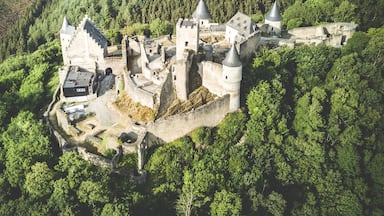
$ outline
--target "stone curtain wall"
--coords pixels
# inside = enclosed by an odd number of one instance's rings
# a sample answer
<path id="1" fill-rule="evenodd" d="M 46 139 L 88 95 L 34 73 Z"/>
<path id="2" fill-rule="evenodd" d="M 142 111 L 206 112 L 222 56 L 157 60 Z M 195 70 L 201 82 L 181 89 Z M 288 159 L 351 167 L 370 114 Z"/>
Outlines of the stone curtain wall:
<path id="1" fill-rule="evenodd" d="M 222 74 L 223 66 L 220 64 L 209 61 L 203 61 L 200 68 L 200 70 L 202 66 L 202 85 L 207 88 L 210 92 L 219 96 L 221 96 L 223 91 L 222 86 L 222 82 L 221 77 L 222 79 Z"/>
<path id="2" fill-rule="evenodd" d="M 261 33 L 262 32 L 259 31 L 255 32 L 246 39 L 248 40 L 243 41 L 239 46 L 239 43 L 237 49 L 239 52 L 241 60 L 242 59 L 248 59 L 253 56 L 260 44 Z"/>
<path id="3" fill-rule="evenodd" d="M 148 108 L 154 109 L 155 95 L 141 88 L 137 87 L 130 77 L 130 72 L 126 71 L 124 73 L 124 82 L 125 90 L 130 98 L 134 101 L 138 102 L 145 106 L 150 107 Z"/>
<path id="4" fill-rule="evenodd" d="M 230 99 L 229 95 L 226 95 L 198 108 L 187 113 L 178 114 L 176 115 L 160 119 L 150 123 L 147 126 L 147 131 L 151 133 L 162 140 L 166 142 L 170 142 L 178 138 L 183 136 L 193 130 L 199 127 L 205 126 L 209 127 L 213 127 L 220 123 L 220 122 L 225 116 L 229 111 L 229 105 Z"/>
<path id="5" fill-rule="evenodd" d="M 175 94 L 173 86 L 172 77 L 172 73 L 168 73 L 166 80 L 163 85 L 162 88 L 160 96 L 160 103 L 158 112 L 158 116 L 160 116 L 164 114 L 167 110 L 167 109 L 173 101 L 175 98 Z"/>

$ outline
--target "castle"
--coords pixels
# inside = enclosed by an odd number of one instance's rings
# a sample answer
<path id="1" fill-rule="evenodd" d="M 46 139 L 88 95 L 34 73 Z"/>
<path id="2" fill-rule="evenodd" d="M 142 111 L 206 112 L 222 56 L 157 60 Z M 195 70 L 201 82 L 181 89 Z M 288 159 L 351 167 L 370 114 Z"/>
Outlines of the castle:
<path id="1" fill-rule="evenodd" d="M 204 1 L 200 0 L 190 19 L 180 18 L 176 24 L 176 37 L 166 36 L 154 39 L 139 37 L 124 37 L 120 47 L 108 47 L 106 38 L 86 15 L 77 27 L 71 26 L 65 16 L 60 32 L 60 37 L 64 66 L 59 69 L 60 88 L 58 92 L 62 106 L 53 111 L 58 126 L 65 132 L 80 141 L 89 140 L 100 143 L 112 136 L 119 139 L 130 130 L 136 132 L 130 142 L 122 140 L 122 152 L 138 152 L 139 160 L 139 170 L 143 168 L 143 152 L 146 147 L 154 143 L 172 141 L 201 126 L 213 127 L 219 123 L 227 113 L 234 112 L 240 108 L 240 91 L 243 74 L 242 60 L 249 58 L 261 44 L 269 43 L 276 44 L 295 45 L 295 40 L 281 38 L 282 20 L 276 1 L 266 17 L 264 24 L 257 24 L 248 16 L 240 12 L 236 13 L 226 24 L 211 23 L 211 16 Z M 135 102 L 152 110 L 156 113 L 155 119 L 147 122 L 130 121 L 124 113 L 116 118 L 115 109 L 106 108 L 105 103 L 113 104 L 123 93 Z M 322 27 L 310 38 L 326 43 L 332 39 L 334 43 L 342 43 L 340 38 L 336 39 L 330 37 L 326 27 Z M 340 34 L 343 41 L 350 37 L 356 26 L 344 24 L 341 32 L 336 23 L 335 32 Z M 97 117 L 81 125 L 82 121 L 88 111 Z M 175 107 L 185 107 L 184 112 L 174 112 Z M 265 39 L 260 35 L 264 32 L 274 37 Z M 104 96 L 114 85 L 115 92 Z M 68 142 L 60 138 L 62 147 Z M 101 115 L 111 115 L 107 119 Z M 103 101 L 101 106 L 99 101 Z"/>

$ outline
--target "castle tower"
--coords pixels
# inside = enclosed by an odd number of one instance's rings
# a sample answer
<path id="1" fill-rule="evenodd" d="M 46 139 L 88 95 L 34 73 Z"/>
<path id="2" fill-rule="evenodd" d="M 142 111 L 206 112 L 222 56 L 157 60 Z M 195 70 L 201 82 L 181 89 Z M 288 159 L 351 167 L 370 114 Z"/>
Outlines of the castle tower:
<path id="1" fill-rule="evenodd" d="M 239 108 L 240 108 L 240 86 L 242 78 L 242 63 L 241 63 L 239 55 L 235 46 L 235 44 L 233 44 L 226 56 L 226 57 L 222 63 L 223 65 L 222 81 L 224 92 L 225 90 L 227 94 L 230 94 L 230 105 L 229 109 L 231 113 Z"/>
<path id="2" fill-rule="evenodd" d="M 75 27 L 69 25 L 67 18 L 64 16 L 62 27 L 60 31 L 60 39 L 62 51 L 63 61 L 64 65 L 69 65 L 70 63 L 70 61 L 68 60 L 67 51 L 66 53 L 67 47 L 68 47 L 75 31 Z"/>
<path id="3" fill-rule="evenodd" d="M 192 15 L 193 19 L 199 23 L 200 27 L 204 28 L 208 28 L 209 27 L 210 19 L 211 21 L 211 16 L 205 3 L 203 0 L 200 0 L 195 10 Z"/>
<path id="4" fill-rule="evenodd" d="M 178 99 L 183 100 L 187 100 L 189 91 L 189 73 L 192 63 L 193 55 L 198 52 L 199 44 L 199 23 L 191 19 L 182 19 L 180 18 L 177 23 L 176 28 L 176 63 L 173 65 L 172 70 L 173 81 Z"/>
<path id="5" fill-rule="evenodd" d="M 265 24 L 269 24 L 268 31 L 274 34 L 279 35 L 281 34 L 282 20 L 282 18 L 280 14 L 279 9 L 277 5 L 277 2 L 275 1 L 271 10 L 265 19 Z"/>
<path id="6" fill-rule="evenodd" d="M 177 23 L 176 26 L 176 59 L 178 60 L 182 59 L 184 55 L 184 51 L 188 49 L 191 50 L 195 51 L 195 53 L 197 53 L 199 46 L 199 24 L 193 20 L 180 18 Z"/>

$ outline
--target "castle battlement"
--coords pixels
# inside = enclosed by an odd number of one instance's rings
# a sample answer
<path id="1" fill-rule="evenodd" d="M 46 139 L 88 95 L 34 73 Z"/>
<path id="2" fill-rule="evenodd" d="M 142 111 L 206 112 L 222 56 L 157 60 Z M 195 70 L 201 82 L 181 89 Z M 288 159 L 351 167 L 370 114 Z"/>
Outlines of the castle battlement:
<path id="1" fill-rule="evenodd" d="M 177 23 L 177 28 L 189 29 L 193 29 L 198 28 L 198 23 L 196 22 L 192 19 L 186 19 L 180 18 Z"/>
<path id="2" fill-rule="evenodd" d="M 78 34 L 83 31 L 87 33 L 88 37 L 92 39 L 99 47 L 103 49 L 105 48 L 107 44 L 107 40 L 100 29 L 94 25 L 94 24 L 89 18 L 86 14 L 76 29 L 68 45 L 68 47 L 70 47 Z"/>

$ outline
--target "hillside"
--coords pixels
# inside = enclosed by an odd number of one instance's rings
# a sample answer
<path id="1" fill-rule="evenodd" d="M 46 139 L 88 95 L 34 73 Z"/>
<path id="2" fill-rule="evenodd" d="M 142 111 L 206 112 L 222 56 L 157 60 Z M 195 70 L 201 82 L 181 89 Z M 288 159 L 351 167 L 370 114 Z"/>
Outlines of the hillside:
<path id="1" fill-rule="evenodd" d="M 7 30 L 11 27 L 15 25 L 21 17 L 23 17 L 28 7 L 32 4 L 32 0 L 0 0 L 0 41 L 5 35 Z"/>

